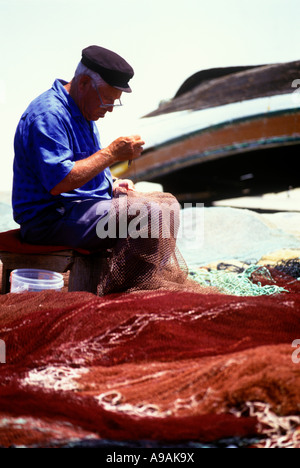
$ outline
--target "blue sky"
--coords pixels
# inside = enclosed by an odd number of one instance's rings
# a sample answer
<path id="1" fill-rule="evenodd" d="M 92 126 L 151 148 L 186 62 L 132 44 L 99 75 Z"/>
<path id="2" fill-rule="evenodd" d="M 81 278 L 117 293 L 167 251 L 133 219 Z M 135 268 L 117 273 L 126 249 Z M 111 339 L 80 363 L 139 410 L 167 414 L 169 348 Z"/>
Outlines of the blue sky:
<path id="1" fill-rule="evenodd" d="M 134 123 L 137 118 L 156 108 L 160 100 L 171 98 L 185 79 L 192 74 L 202 69 L 213 67 L 281 62 L 299 60 L 300 36 L 299 20 L 300 6 L 299 0 L 254 0 L 250 1 L 236 0 L 116 0 L 112 2 L 100 0 L 0 0 L 0 41 L 1 47 L 0 105 L 1 145 L 0 180 L 0 191 L 11 189 L 13 154 L 13 137 L 19 118 L 31 100 L 50 87 L 56 78 L 70 80 L 81 57 L 81 49 L 92 44 L 98 44 L 116 51 L 131 63 L 136 73 L 132 82 L 133 94 L 124 96 L 125 108 L 117 109 L 98 124 L 103 144 L 107 144 L 116 137 L 129 132 L 135 133 Z"/>

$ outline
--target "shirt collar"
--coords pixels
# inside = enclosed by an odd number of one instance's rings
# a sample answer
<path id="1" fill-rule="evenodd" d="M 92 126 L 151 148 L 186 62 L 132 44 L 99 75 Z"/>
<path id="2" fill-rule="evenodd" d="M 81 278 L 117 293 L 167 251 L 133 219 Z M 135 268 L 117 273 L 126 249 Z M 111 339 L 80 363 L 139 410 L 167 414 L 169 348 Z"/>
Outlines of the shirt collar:
<path id="1" fill-rule="evenodd" d="M 58 97 L 69 109 L 73 117 L 83 117 L 81 112 L 79 108 L 73 99 L 64 87 L 67 83 L 67 82 L 63 80 L 57 79 L 53 84 L 52 88 L 58 96 Z"/>

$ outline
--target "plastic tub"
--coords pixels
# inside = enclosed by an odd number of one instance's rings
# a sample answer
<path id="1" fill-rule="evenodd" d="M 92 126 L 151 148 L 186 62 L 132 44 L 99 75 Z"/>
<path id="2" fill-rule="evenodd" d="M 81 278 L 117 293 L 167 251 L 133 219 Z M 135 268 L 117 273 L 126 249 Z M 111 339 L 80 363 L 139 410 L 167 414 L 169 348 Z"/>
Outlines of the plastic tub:
<path id="1" fill-rule="evenodd" d="M 38 292 L 48 290 L 61 291 L 64 285 L 64 281 L 62 275 L 58 273 L 46 270 L 28 269 L 13 270 L 10 277 L 11 287 L 10 293 L 20 293 L 28 291 L 31 292 Z"/>

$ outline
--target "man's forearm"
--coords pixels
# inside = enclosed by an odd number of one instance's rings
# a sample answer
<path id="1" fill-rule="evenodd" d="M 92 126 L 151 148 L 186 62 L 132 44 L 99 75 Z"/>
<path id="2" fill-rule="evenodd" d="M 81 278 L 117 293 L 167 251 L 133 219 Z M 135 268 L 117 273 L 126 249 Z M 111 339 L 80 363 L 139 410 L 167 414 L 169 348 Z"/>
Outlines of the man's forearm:
<path id="1" fill-rule="evenodd" d="M 86 159 L 75 162 L 75 164 L 72 170 L 57 186 L 52 189 L 50 193 L 54 196 L 74 190 L 81 187 L 87 183 L 95 177 L 101 172 L 112 165 L 115 161 L 110 153 L 106 148 L 95 153 Z"/>
<path id="2" fill-rule="evenodd" d="M 84 185 L 113 164 L 119 161 L 123 161 L 135 159 L 141 156 L 142 148 L 145 143 L 138 134 L 137 136 L 125 137 L 121 137 L 114 141 L 107 147 L 95 153 L 86 159 L 75 162 L 75 165 L 72 170 L 57 186 L 52 189 L 50 193 L 54 196 L 74 190 L 83 186 Z"/>

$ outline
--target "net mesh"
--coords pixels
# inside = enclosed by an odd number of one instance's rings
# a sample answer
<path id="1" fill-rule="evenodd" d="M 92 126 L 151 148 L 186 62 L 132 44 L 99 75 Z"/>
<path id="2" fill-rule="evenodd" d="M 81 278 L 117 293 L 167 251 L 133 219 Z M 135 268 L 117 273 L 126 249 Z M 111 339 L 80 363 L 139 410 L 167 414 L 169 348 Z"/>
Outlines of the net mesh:
<path id="1" fill-rule="evenodd" d="M 125 441 L 208 442 L 231 437 L 265 437 L 266 411 L 258 411 L 258 401 L 279 418 L 288 417 L 290 421 L 298 422 L 300 394 L 300 367 L 292 357 L 294 340 L 300 339 L 300 283 L 290 266 L 269 269 L 275 294 L 260 296 L 237 296 L 225 294 L 207 284 L 200 284 L 189 278 L 187 267 L 176 246 L 178 206 L 171 196 L 146 195 L 141 208 L 142 215 L 137 223 L 135 205 L 137 194 L 113 200 L 110 220 L 118 222 L 103 227 L 121 230 L 123 214 L 140 232 L 140 239 L 131 239 L 127 233 L 112 247 L 112 256 L 103 284 L 99 284 L 99 296 L 86 293 L 64 293 L 50 292 L 11 294 L 0 297 L 0 338 L 6 347 L 6 363 L 0 365 L 0 445 L 7 447 L 13 445 L 49 447 L 71 446 L 76 442 L 98 443 L 102 440 Z M 261 281 L 261 286 L 270 285 L 270 278 L 253 269 L 250 282 Z M 255 403 L 255 411 L 245 411 L 245 407 L 252 408 Z"/>
<path id="2" fill-rule="evenodd" d="M 290 276 L 299 280 L 300 280 L 300 262 L 299 258 L 283 261 L 278 262 L 276 266 L 275 264 L 275 269 L 279 272 L 286 275 L 286 276 Z"/>
<path id="3" fill-rule="evenodd" d="M 156 192 L 144 194 L 136 192 L 130 192 L 125 194 L 120 191 L 118 196 L 114 197 L 111 204 L 109 220 L 105 219 L 102 226 L 108 234 L 119 237 L 112 250 L 112 256 L 107 270 L 98 288 L 98 295 L 104 295 L 119 292 L 128 292 L 165 289 L 174 291 L 187 290 L 205 293 L 207 289 L 191 279 L 186 263 L 177 246 L 177 238 L 180 225 L 180 206 L 175 198 L 171 194 Z"/>
<path id="4" fill-rule="evenodd" d="M 190 277 L 195 281 L 204 286 L 211 286 L 217 288 L 221 293 L 239 296 L 260 296 L 277 294 L 289 291 L 276 285 L 268 269 L 265 267 L 254 265 L 247 266 L 247 268 L 237 268 L 228 264 L 226 269 L 223 268 L 214 270 L 208 269 L 201 269 L 190 271 Z M 262 281 L 258 281 L 259 278 L 274 283 L 262 285 Z"/>
<path id="5" fill-rule="evenodd" d="M 292 361 L 292 341 L 300 338 L 300 282 L 274 269 L 271 273 L 275 283 L 290 292 L 270 296 L 246 297 L 167 290 L 139 291 L 130 294 L 122 293 L 99 297 L 86 293 L 58 293 L 50 292 L 15 294 L 0 297 L 0 337 L 6 344 L 6 364 L 0 365 L 0 445 L 51 446 L 62 446 L 85 440 L 97 442 L 102 440 L 133 441 L 213 441 L 229 437 L 264 436 L 263 419 L 259 425 L 259 414 L 246 414 L 242 410 L 247 402 L 262 402 L 278 417 L 299 416 L 300 367 Z"/>

